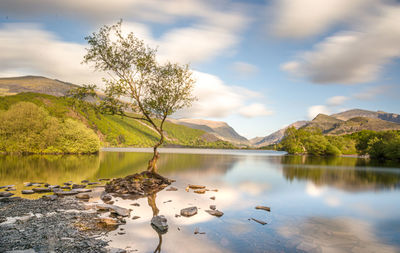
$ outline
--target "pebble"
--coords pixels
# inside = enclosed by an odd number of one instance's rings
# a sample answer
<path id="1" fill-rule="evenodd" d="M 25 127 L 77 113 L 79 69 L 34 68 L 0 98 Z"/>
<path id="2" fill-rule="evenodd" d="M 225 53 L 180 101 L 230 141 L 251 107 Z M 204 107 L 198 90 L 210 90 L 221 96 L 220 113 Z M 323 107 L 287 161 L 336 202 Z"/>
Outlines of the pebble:
<path id="1" fill-rule="evenodd" d="M 186 217 L 190 217 L 196 214 L 197 214 L 198 209 L 196 208 L 198 207 L 192 206 L 194 207 L 190 207 L 182 209 L 181 209 L 180 213 L 181 215 Z"/>
<path id="2" fill-rule="evenodd" d="M 141 217 L 139 216 L 133 216 L 132 219 L 133 220 L 139 219 Z"/>

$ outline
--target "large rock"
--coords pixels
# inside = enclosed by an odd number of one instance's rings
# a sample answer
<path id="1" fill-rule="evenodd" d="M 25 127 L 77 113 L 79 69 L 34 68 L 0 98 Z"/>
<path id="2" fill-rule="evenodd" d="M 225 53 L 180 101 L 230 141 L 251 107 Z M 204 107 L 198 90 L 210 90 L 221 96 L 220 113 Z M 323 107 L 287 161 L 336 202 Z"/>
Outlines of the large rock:
<path id="1" fill-rule="evenodd" d="M 151 224 L 153 225 L 159 230 L 163 232 L 168 230 L 168 227 L 167 220 L 164 215 L 160 215 L 158 216 L 154 216 L 151 220 Z"/>
<path id="2" fill-rule="evenodd" d="M 194 215 L 197 214 L 198 210 L 197 207 L 193 206 L 195 207 L 190 207 L 182 209 L 181 209 L 180 213 L 182 216 L 189 217 Z"/>

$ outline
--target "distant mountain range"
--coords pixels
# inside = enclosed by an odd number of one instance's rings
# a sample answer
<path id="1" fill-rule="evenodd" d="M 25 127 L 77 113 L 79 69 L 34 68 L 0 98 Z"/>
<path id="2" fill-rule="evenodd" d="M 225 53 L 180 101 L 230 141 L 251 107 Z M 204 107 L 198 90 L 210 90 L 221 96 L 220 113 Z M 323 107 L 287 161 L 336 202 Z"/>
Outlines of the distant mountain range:
<path id="1" fill-rule="evenodd" d="M 219 121 L 215 121 L 199 119 L 169 119 L 170 122 L 177 124 L 184 125 L 191 128 L 203 130 L 209 133 L 222 140 L 228 141 L 234 144 L 239 145 L 250 145 L 250 142 L 244 137 L 240 135 L 230 126 L 225 122 Z"/>
<path id="2" fill-rule="evenodd" d="M 386 130 L 400 130 L 400 115 L 392 113 L 388 113 L 381 111 L 376 112 L 358 109 L 354 109 L 331 115 L 319 114 L 311 121 L 299 121 L 287 126 L 289 127 L 293 126 L 297 129 L 302 128 L 318 128 L 322 130 L 323 134 L 332 135 L 338 135 L 349 134 L 363 130 L 383 131 Z M 284 133 L 287 127 L 285 127 L 265 137 L 258 137 L 250 140 L 251 144 L 256 147 L 261 147 L 279 143 L 284 136 Z"/>

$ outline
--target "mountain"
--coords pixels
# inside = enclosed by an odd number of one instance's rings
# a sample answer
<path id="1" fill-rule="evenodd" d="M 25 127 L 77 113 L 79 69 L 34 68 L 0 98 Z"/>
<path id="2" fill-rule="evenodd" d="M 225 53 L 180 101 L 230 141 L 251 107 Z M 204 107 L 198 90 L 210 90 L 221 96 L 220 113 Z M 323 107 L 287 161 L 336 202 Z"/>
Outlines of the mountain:
<path id="1" fill-rule="evenodd" d="M 311 121 L 298 121 L 288 126 L 293 126 L 297 129 L 300 128 L 320 128 L 324 134 L 333 135 L 337 135 L 348 134 L 364 130 L 382 131 L 387 130 L 400 130 L 400 115 L 393 113 L 389 113 L 381 111 L 377 111 L 377 112 L 359 109 L 353 109 L 347 111 L 331 115 L 319 114 Z M 261 147 L 279 143 L 282 138 L 287 127 L 279 130 L 265 137 L 257 137 L 250 140 L 251 144 L 256 147 Z"/>
<path id="2" fill-rule="evenodd" d="M 208 120 L 198 119 L 169 119 L 170 122 L 177 124 L 186 126 L 191 128 L 196 129 L 202 130 L 207 132 L 222 140 L 231 142 L 237 145 L 250 145 L 250 142 L 244 137 L 240 135 L 230 126 L 225 122 Z"/>
<path id="3" fill-rule="evenodd" d="M 381 111 L 374 112 L 372 111 L 357 109 L 353 109 L 347 111 L 331 115 L 333 117 L 342 120 L 348 120 L 352 118 L 358 117 L 362 117 L 379 119 L 396 123 L 400 123 L 400 114 L 388 113 Z"/>
<path id="4" fill-rule="evenodd" d="M 289 127 L 294 127 L 297 129 L 307 124 L 309 122 L 307 121 L 298 121 L 269 135 L 264 137 L 257 137 L 250 140 L 250 142 L 253 146 L 258 147 L 269 146 L 267 145 L 275 144 L 280 142 L 284 136 L 285 130 Z"/>
<path id="5" fill-rule="evenodd" d="M 22 77 L 0 78 L 0 96 L 9 95 L 13 95 L 24 92 L 31 92 L 51 95 L 59 97 L 64 95 L 72 88 L 79 87 L 73 84 L 57 80 L 39 76 L 24 76 Z"/>

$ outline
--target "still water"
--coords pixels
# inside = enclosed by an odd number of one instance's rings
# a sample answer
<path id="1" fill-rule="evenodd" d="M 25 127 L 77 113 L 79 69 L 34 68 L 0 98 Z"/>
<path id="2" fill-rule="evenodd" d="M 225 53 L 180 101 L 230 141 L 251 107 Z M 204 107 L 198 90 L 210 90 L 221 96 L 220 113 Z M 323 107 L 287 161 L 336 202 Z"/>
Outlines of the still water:
<path id="1" fill-rule="evenodd" d="M 288 156 L 283 153 L 268 151 L 245 151 L 178 149 L 162 149 L 158 166 L 161 174 L 176 181 L 173 185 L 178 191 L 161 191 L 153 196 L 159 213 L 168 219 L 169 231 L 164 234 L 159 234 L 149 225 L 155 209 L 149 206 L 151 198 L 132 200 L 116 199 L 115 205 L 133 209 L 131 216 L 141 216 L 137 219 L 127 219 L 126 225 L 121 226 L 126 234 L 119 235 L 120 229 L 108 233 L 105 238 L 110 240 L 110 246 L 145 252 L 327 252 L 400 252 L 400 165 L 374 165 L 366 160 L 351 157 L 321 158 L 298 156 Z M 122 177 L 143 170 L 151 156 L 148 149 L 105 149 L 97 155 L 89 156 L 0 156 L 0 185 L 15 184 L 19 193 L 23 186 L 23 182 L 38 181 L 59 184 L 71 180 L 76 183 L 85 180 L 96 181 L 100 178 Z M 197 184 L 204 185 L 209 189 L 218 189 L 218 192 L 208 191 L 203 195 L 185 191 L 187 184 Z M 190 206 L 198 206 L 199 213 L 189 218 L 175 216 L 181 209 Z M 204 211 L 209 209 L 209 205 L 214 205 L 225 214 L 219 218 L 210 215 Z M 258 205 L 271 207 L 271 212 L 254 209 Z M 258 219 L 268 224 L 262 225 L 250 219 Z M 194 234 L 195 229 L 206 234 Z M 141 206 L 132 206 L 134 202 Z M 23 196 L 33 198 L 34 195 Z M 209 198 L 215 196 L 215 201 Z"/>

